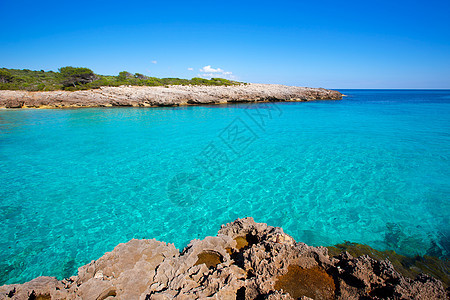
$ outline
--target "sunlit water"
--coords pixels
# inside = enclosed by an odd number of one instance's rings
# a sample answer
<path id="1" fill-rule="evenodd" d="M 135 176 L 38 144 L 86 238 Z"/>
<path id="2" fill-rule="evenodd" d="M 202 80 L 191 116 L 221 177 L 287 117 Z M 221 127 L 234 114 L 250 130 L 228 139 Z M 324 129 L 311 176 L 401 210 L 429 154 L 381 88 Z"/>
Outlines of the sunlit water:
<path id="1" fill-rule="evenodd" d="M 312 245 L 331 245 L 347 241 L 364 243 L 381 250 L 391 249 L 406 255 L 426 254 L 443 257 L 449 256 L 450 134 L 450 91 L 369 91 L 350 90 L 342 92 L 348 95 L 343 101 L 165 108 L 138 108 L 0 111 L 0 284 L 24 282 L 40 275 L 67 277 L 75 274 L 78 267 L 98 258 L 118 244 L 134 238 L 153 238 L 175 244 L 179 248 L 186 246 L 189 240 L 216 234 L 221 225 L 240 217 L 252 216 L 256 221 L 282 227 L 297 240 Z"/>

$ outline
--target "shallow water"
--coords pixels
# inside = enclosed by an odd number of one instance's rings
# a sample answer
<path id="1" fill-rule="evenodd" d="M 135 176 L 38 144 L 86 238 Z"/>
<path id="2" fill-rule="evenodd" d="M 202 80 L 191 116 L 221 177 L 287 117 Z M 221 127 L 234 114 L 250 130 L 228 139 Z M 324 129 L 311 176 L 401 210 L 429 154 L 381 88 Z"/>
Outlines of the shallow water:
<path id="1" fill-rule="evenodd" d="M 256 221 L 282 227 L 297 240 L 312 245 L 331 245 L 347 241 L 367 244 L 379 250 L 392 249 L 404 255 L 426 254 L 443 257 L 449 257 L 450 165 L 450 91 L 404 91 L 342 90 L 348 97 L 341 101 L 165 108 L 137 108 L 0 111 L 0 284 L 24 282 L 40 275 L 49 275 L 61 278 L 75 274 L 78 267 L 98 258 L 119 243 L 135 238 L 153 238 L 172 243 L 182 249 L 190 240 L 216 234 L 221 225 L 240 217 L 252 216 Z"/>

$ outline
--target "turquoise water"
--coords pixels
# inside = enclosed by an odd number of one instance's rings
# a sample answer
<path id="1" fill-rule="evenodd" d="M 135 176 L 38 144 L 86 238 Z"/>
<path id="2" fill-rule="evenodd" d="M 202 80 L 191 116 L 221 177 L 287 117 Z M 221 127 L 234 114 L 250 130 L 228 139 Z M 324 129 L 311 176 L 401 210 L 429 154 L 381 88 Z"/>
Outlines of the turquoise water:
<path id="1" fill-rule="evenodd" d="M 98 258 L 119 243 L 135 238 L 153 238 L 172 243 L 182 249 L 190 240 L 216 234 L 221 225 L 240 217 L 252 216 L 256 221 L 282 227 L 297 240 L 313 245 L 331 245 L 347 241 L 364 243 L 381 250 L 392 249 L 405 255 L 428 254 L 441 257 L 449 257 L 450 133 L 450 91 L 390 91 L 346 90 L 347 97 L 342 101 L 164 108 L 136 108 L 0 111 L 0 284 L 23 282 L 40 275 L 66 277 L 75 274 L 78 267 Z"/>

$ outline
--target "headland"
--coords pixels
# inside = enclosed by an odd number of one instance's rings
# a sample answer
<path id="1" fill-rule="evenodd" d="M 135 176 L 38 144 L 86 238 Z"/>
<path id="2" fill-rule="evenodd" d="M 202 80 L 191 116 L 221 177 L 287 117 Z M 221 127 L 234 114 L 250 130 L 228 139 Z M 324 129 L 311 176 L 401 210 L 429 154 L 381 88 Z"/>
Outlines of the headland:
<path id="1" fill-rule="evenodd" d="M 55 91 L 0 90 L 0 108 L 70 108 L 93 107 L 150 107 L 196 105 L 219 104 L 250 102 L 285 101 L 342 100 L 342 94 L 337 91 L 320 88 L 314 88 L 267 84 L 239 84 L 241 85 L 219 86 L 190 85 L 148 86 L 124 86 L 114 87 L 104 86 L 94 89 L 74 91 L 59 90 Z"/>

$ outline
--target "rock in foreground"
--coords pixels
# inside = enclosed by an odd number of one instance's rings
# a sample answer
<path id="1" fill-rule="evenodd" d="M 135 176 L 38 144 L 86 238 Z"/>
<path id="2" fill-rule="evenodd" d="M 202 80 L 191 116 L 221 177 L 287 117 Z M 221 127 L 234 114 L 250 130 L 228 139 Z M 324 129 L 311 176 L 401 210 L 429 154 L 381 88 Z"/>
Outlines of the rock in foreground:
<path id="1" fill-rule="evenodd" d="M 172 106 L 202 104 L 220 104 L 242 102 L 273 101 L 299 101 L 322 100 L 333 100 L 342 99 L 342 94 L 336 91 L 319 88 L 312 88 L 265 84 L 248 84 L 232 86 L 164 86 L 150 87 L 125 86 L 117 87 L 102 87 L 98 89 L 71 92 L 67 91 L 34 92 L 20 91 L 0 90 L 0 108 L 53 108 L 86 107 L 133 106 L 145 107 L 160 106 Z"/>
<path id="2" fill-rule="evenodd" d="M 180 253 L 173 245 L 153 240 L 132 240 L 125 244 L 119 244 L 116 248 L 99 259 L 79 268 L 78 275 L 61 281 L 51 277 L 40 277 L 21 285 L 11 285 L 0 287 L 0 299 L 7 299 L 206 299 L 309 299 L 404 299 L 446 299 L 446 292 L 441 282 L 429 276 L 422 274 L 414 280 L 404 277 L 397 272 L 388 260 L 378 261 L 365 256 L 354 258 L 346 252 L 336 257 L 329 257 L 327 248 L 309 246 L 303 243 L 296 242 L 281 229 L 254 222 L 252 218 L 237 220 L 221 228 L 216 237 L 207 237 L 203 240 L 194 240 Z"/>

